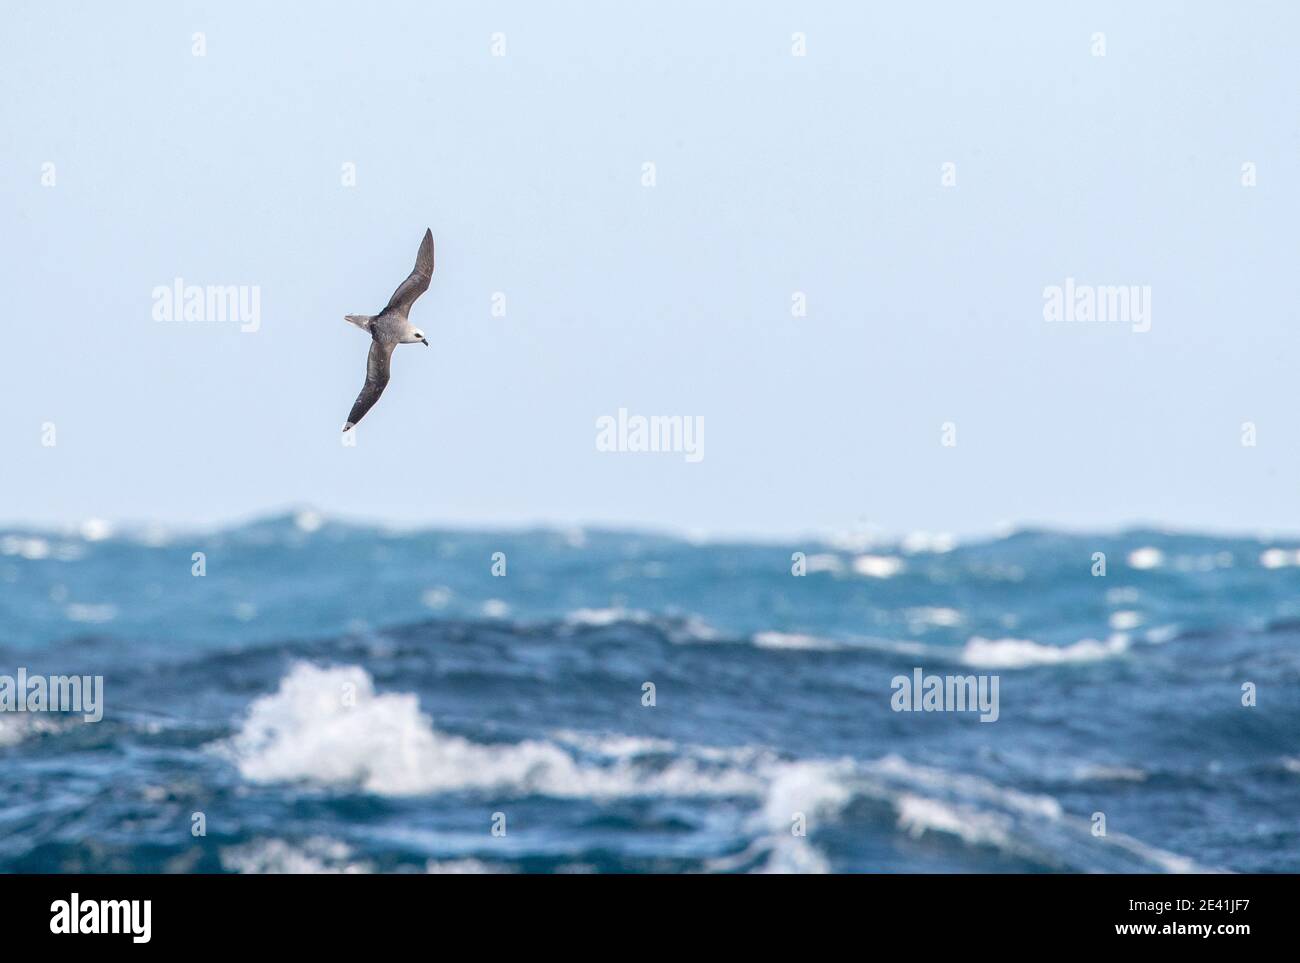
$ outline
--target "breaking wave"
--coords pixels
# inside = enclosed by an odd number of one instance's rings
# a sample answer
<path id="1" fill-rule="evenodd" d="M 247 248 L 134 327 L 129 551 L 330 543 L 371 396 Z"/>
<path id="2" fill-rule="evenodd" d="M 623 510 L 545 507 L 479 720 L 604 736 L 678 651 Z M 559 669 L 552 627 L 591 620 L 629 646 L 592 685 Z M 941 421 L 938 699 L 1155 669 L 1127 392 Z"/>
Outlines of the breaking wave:
<path id="1" fill-rule="evenodd" d="M 254 699 L 233 736 L 213 747 L 253 783 L 303 783 L 393 797 L 449 793 L 486 794 L 495 800 L 536 796 L 606 800 L 621 798 L 732 798 L 746 803 L 738 828 L 751 841 L 742 852 L 709 861 L 707 869 L 821 873 L 834 868 L 831 859 L 816 845 L 817 829 L 840 821 L 860 800 L 886 806 L 895 832 L 912 840 L 943 837 L 965 846 L 986 848 L 1051 868 L 1079 864 L 1142 871 L 1195 871 L 1194 862 L 1123 836 L 1092 837 L 1087 819 L 1067 814 L 1053 797 L 1006 788 L 983 778 L 916 765 L 894 754 L 866 763 L 845 759 L 788 759 L 767 748 L 684 745 L 665 739 L 558 731 L 545 738 L 509 743 L 480 743 L 437 730 L 412 693 L 378 693 L 368 672 L 357 666 L 323 667 L 301 661 L 290 668 L 275 692 Z M 223 854 L 223 864 L 240 871 L 364 871 L 339 844 L 318 841 L 291 846 L 281 841 L 262 841 Z M 451 862 L 451 871 L 479 871 L 486 868 L 472 860 Z M 1089 848 L 1103 854 L 1095 863 Z"/>

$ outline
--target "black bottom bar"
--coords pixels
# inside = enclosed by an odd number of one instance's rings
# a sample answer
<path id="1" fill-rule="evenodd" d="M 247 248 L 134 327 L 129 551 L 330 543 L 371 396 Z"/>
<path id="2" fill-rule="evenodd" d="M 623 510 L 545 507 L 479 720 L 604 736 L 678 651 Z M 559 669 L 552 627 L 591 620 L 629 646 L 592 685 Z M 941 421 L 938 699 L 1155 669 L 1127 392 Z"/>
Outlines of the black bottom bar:
<path id="1" fill-rule="evenodd" d="M 924 935 L 924 947 L 1010 945 L 1054 935 L 1062 945 L 1138 942 L 1168 937 L 1230 949 L 1237 940 L 1285 934 L 1295 876 L 852 876 L 812 878 L 731 877 L 323 876 L 0 876 L 6 948 L 35 943 L 149 945 L 172 949 L 244 949 L 270 945 L 337 950 L 351 944 L 373 948 L 376 940 L 440 941 L 458 932 L 499 942 L 525 938 L 535 950 L 549 943 L 599 948 L 611 933 L 657 940 L 702 929 L 745 943 L 773 927 L 812 926 L 819 938 L 844 934 L 860 945 L 910 932 Z"/>

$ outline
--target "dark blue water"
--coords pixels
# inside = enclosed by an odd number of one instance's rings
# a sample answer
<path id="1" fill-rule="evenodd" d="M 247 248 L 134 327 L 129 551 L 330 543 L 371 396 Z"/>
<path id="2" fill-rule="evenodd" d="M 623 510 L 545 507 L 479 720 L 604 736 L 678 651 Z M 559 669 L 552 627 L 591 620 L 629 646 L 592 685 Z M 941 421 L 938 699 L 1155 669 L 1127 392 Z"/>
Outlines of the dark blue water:
<path id="1" fill-rule="evenodd" d="M 1101 537 L 1029 532 L 965 545 L 913 538 L 901 544 L 700 544 L 649 535 L 590 531 L 513 533 L 399 532 L 342 525 L 305 512 L 208 535 L 107 531 L 0 533 L 0 674 L 103 675 L 103 720 L 59 713 L 0 713 L 0 871 L 1128 871 L 1300 869 L 1300 559 L 1291 543 L 1136 532 Z M 998 677 L 998 720 L 987 723 L 970 711 L 894 712 L 892 678 L 923 673 Z M 791 575 L 793 552 L 808 554 L 808 575 Z M 1106 553 L 1107 575 L 1092 576 L 1093 552 Z M 194 552 L 205 553 L 206 575 L 192 575 Z M 505 553 L 506 575 L 491 574 L 495 552 Z M 1243 683 L 1253 683 L 1257 705 L 1243 706 Z"/>

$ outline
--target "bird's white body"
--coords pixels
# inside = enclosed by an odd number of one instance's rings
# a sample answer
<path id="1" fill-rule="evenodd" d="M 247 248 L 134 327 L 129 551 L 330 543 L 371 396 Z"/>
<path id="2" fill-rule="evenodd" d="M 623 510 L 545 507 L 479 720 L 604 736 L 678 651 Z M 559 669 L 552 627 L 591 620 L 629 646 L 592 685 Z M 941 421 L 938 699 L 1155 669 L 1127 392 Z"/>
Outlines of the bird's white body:
<path id="1" fill-rule="evenodd" d="M 426 342 L 426 337 L 422 330 L 413 325 L 405 315 L 394 313 L 375 316 L 353 315 L 346 316 L 346 320 L 371 334 L 374 339 L 384 342 L 406 344 Z"/>

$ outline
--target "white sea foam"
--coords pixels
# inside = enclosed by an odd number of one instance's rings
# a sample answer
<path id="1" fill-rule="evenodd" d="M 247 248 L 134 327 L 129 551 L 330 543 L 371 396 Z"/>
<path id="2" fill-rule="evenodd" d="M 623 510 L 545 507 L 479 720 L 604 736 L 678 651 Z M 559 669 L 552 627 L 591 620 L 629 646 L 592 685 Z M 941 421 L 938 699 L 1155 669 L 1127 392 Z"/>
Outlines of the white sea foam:
<path id="1" fill-rule="evenodd" d="M 561 784 L 577 776 L 573 760 L 559 748 L 543 742 L 526 742 L 498 748 L 478 745 L 461 738 L 436 732 L 413 694 L 375 693 L 370 676 L 360 667 L 322 668 L 299 662 L 282 681 L 276 693 L 254 700 L 240 729 L 227 746 L 242 775 L 253 782 L 312 781 L 328 784 L 353 784 L 380 795 L 408 795 L 500 785 Z"/>
<path id="2" fill-rule="evenodd" d="M 1103 642 L 1091 639 L 1085 639 L 1066 646 L 1050 646 L 1026 639 L 1007 638 L 992 640 L 977 636 L 969 639 L 962 651 L 961 662 L 973 667 L 1010 669 L 1055 664 L 1092 662 L 1116 656 L 1128 650 L 1130 640 L 1124 635 L 1116 633 Z"/>
<path id="3" fill-rule="evenodd" d="M 956 539 L 950 533 L 931 533 L 919 531 L 907 534 L 902 540 L 900 546 L 903 551 L 908 554 L 925 553 L 944 554 L 953 550 L 956 545 Z"/>
<path id="4" fill-rule="evenodd" d="M 477 743 L 435 730 L 412 694 L 376 693 L 369 675 L 359 667 L 322 668 L 301 662 L 294 666 L 275 693 L 255 699 L 235 736 L 221 747 L 246 779 L 256 782 L 307 781 L 330 785 L 353 785 L 372 793 L 395 796 L 481 790 L 510 790 L 562 797 L 603 797 L 637 795 L 704 796 L 747 795 L 756 792 L 757 777 L 738 768 L 686 757 L 663 767 L 638 766 L 637 754 L 619 755 L 604 763 L 581 764 L 561 746 L 541 739 L 498 745 Z"/>
<path id="5" fill-rule="evenodd" d="M 988 845 L 1004 849 L 1010 848 L 1011 821 L 1005 816 L 994 812 L 984 812 L 968 807 L 960 807 L 935 799 L 905 794 L 897 800 L 898 827 L 914 837 L 920 837 L 928 832 L 954 835 L 970 845 Z"/>
<path id="6" fill-rule="evenodd" d="M 789 834 L 795 813 L 801 813 L 811 820 L 836 815 L 851 801 L 853 794 L 849 782 L 853 774 L 853 766 L 848 760 L 832 761 L 811 760 L 786 762 L 768 766 L 768 779 L 764 794 L 762 818 L 768 829 Z"/>
<path id="7" fill-rule="evenodd" d="M 28 560 L 42 560 L 50 556 L 51 550 L 50 544 L 46 539 L 33 536 L 26 536 L 8 535 L 0 540 L 0 553 L 10 557 L 16 555 Z"/>
<path id="8" fill-rule="evenodd" d="M 1056 821 L 1062 817 L 1063 811 L 1058 801 L 1051 796 L 1026 793 L 1004 787 L 978 776 L 950 772 L 940 768 L 913 764 L 900 756 L 891 753 L 865 767 L 867 772 L 905 784 L 912 792 L 923 791 L 934 797 L 953 796 L 980 802 L 1047 821 Z"/>
<path id="9" fill-rule="evenodd" d="M 1170 873 L 1213 872 L 1189 859 L 1113 831 L 1103 838 L 1093 837 L 1089 818 L 1066 813 L 1054 797 L 1006 788 L 981 777 L 917 765 L 892 754 L 864 767 L 865 771 L 902 784 L 902 795 L 893 800 L 899 815 L 899 826 L 919 835 L 929 832 L 953 835 L 968 843 L 990 845 L 1037 860 L 1052 861 L 1060 859 L 1059 844 L 1066 843 L 1065 859 L 1075 858 L 1069 841 L 1080 841 L 1083 847 L 1104 846 L 1108 855 L 1137 858 L 1139 865 Z M 1117 768 L 1111 778 L 1134 778 L 1137 771 Z M 1045 840 L 1045 845 L 1035 843 L 1036 837 Z"/>
<path id="10" fill-rule="evenodd" d="M 873 528 L 865 529 L 849 530 L 827 533 L 822 540 L 831 547 L 844 552 L 859 553 L 871 550 L 883 541 L 881 533 Z"/>
<path id="11" fill-rule="evenodd" d="M 873 555 L 858 555 L 853 562 L 853 570 L 860 575 L 874 578 L 885 579 L 893 577 L 901 572 L 905 566 L 903 560 L 895 556 Z"/>
<path id="12" fill-rule="evenodd" d="M 579 750 L 604 756 L 641 756 L 657 753 L 672 753 L 676 748 L 676 744 L 669 740 L 618 734 L 596 734 L 567 730 L 562 730 L 552 733 L 552 738 L 562 744 Z"/>
<path id="13" fill-rule="evenodd" d="M 646 611 L 629 609 L 619 606 L 604 608 L 580 608 L 567 613 L 563 620 L 563 628 L 568 630 L 605 627 L 622 623 L 638 625 L 656 625 L 656 618 Z M 675 644 L 711 643 L 719 640 L 720 634 L 702 618 L 692 614 L 684 617 L 659 623 L 669 641 Z"/>
<path id="14" fill-rule="evenodd" d="M 561 731 L 542 739 L 502 744 L 479 743 L 437 731 L 412 694 L 376 693 L 371 678 L 359 667 L 323 668 L 300 662 L 285 676 L 276 692 L 254 700 L 234 737 L 218 747 L 250 782 L 303 781 L 315 784 L 352 786 L 383 796 L 453 792 L 490 793 L 495 802 L 513 794 L 601 800 L 642 797 L 750 799 L 755 805 L 741 825 L 753 841 L 744 852 L 710 862 L 708 869 L 756 868 L 768 872 L 822 872 L 833 868 L 814 842 L 818 829 L 843 818 L 854 798 L 872 799 L 892 807 L 899 830 L 915 836 L 947 834 L 969 845 L 989 846 L 1051 862 L 1061 841 L 1079 840 L 1081 852 L 1094 844 L 1087 818 L 1065 814 L 1054 797 L 1012 790 L 980 777 L 914 764 L 894 754 L 866 764 L 848 759 L 790 760 L 760 746 L 702 747 L 637 736 Z M 328 840 L 297 844 L 266 840 L 222 851 L 223 866 L 247 872 L 357 872 L 369 869 L 342 844 Z M 1142 865 L 1176 872 L 1196 867 L 1188 860 L 1114 833 L 1102 845 L 1125 851 Z M 428 870 L 478 872 L 488 868 L 471 858 L 429 863 Z M 790 831 L 799 815 L 807 822 L 808 837 Z"/>
<path id="15" fill-rule="evenodd" d="M 113 531 L 111 524 L 103 520 L 91 518 L 85 521 L 80 527 L 81 537 L 87 541 L 100 541 L 112 537 Z"/>
<path id="16" fill-rule="evenodd" d="M 760 649 L 800 651 L 873 651 L 915 659 L 958 663 L 981 668 L 1015 669 L 1046 665 L 1089 662 L 1118 656 L 1129 649 L 1132 640 L 1125 633 L 1115 632 L 1102 641 L 1087 638 L 1065 646 L 1046 645 L 1029 639 L 971 637 L 962 648 L 915 641 L 860 636 L 849 639 L 836 639 L 804 632 L 761 630 L 751 634 L 745 641 Z M 567 626 L 604 626 L 623 621 L 646 625 L 650 620 L 649 614 L 623 609 L 579 609 L 565 617 Z M 962 614 L 956 610 L 943 608 L 908 609 L 904 614 L 913 630 L 919 631 L 931 626 L 950 627 L 962 624 Z M 712 643 L 728 637 L 692 616 L 681 625 L 667 629 L 670 640 L 676 643 Z M 1135 613 L 1118 613 L 1117 624 L 1129 624 L 1142 617 Z M 1166 638 L 1159 630 L 1154 630 L 1158 641 Z M 1177 626 L 1168 628 L 1176 634 Z"/>
<path id="17" fill-rule="evenodd" d="M 297 844 L 274 838 L 257 840 L 220 850 L 220 859 L 224 869 L 243 874 L 346 874 L 369 873 L 373 868 L 367 863 L 351 859 L 351 849 L 343 842 L 322 837 L 314 837 Z"/>
<path id="18" fill-rule="evenodd" d="M 756 753 L 746 750 L 762 776 L 761 807 L 747 822 L 755 840 L 743 853 L 713 861 L 708 867 L 715 871 L 730 871 L 755 862 L 757 872 L 773 874 L 817 874 L 831 872 L 829 859 L 809 840 L 809 835 L 825 823 L 835 821 L 854 797 L 853 778 L 854 765 L 848 760 L 779 761 L 765 753 Z M 802 822 L 805 835 L 796 835 L 793 831 L 797 819 Z"/>
<path id="19" fill-rule="evenodd" d="M 1269 548 L 1259 555 L 1259 563 L 1263 568 L 1274 569 L 1288 567 L 1300 566 L 1300 549 L 1290 550 L 1279 548 Z"/>
<path id="20" fill-rule="evenodd" d="M 52 719 L 23 712 L 0 713 L 0 747 L 7 747 L 17 745 L 32 735 L 57 731 L 60 725 Z"/>
<path id="21" fill-rule="evenodd" d="M 650 620 L 649 613 L 637 610 L 630 610 L 620 607 L 607 607 L 605 608 L 580 608 L 566 614 L 564 620 L 569 625 L 600 627 L 626 622 L 644 623 Z"/>
<path id="22" fill-rule="evenodd" d="M 1130 567 L 1142 570 L 1154 569 L 1164 564 L 1164 555 L 1162 551 L 1154 547 L 1147 546 L 1136 549 L 1129 553 L 1127 560 Z"/>
<path id="23" fill-rule="evenodd" d="M 1109 618 L 1109 627 L 1114 630 L 1125 631 L 1133 629 L 1143 623 L 1143 617 L 1141 613 L 1133 610 L 1121 610 L 1112 612 Z"/>
<path id="24" fill-rule="evenodd" d="M 1168 624 L 1152 627 L 1145 632 L 1145 638 L 1148 643 L 1155 645 L 1164 644 L 1176 638 L 1181 631 L 1181 627 L 1176 624 Z"/>
<path id="25" fill-rule="evenodd" d="M 774 834 L 761 842 L 767 854 L 765 861 L 759 866 L 757 872 L 765 874 L 800 874 L 804 875 L 825 874 L 831 871 L 831 864 L 824 854 L 808 841 L 807 837 L 794 836 L 788 831 Z"/>
<path id="26" fill-rule="evenodd" d="M 827 651 L 841 648 L 838 644 L 830 640 L 802 633 L 790 633 L 775 631 L 762 631 L 754 634 L 751 639 L 754 645 L 760 648 L 769 649 L 818 650 Z"/>

